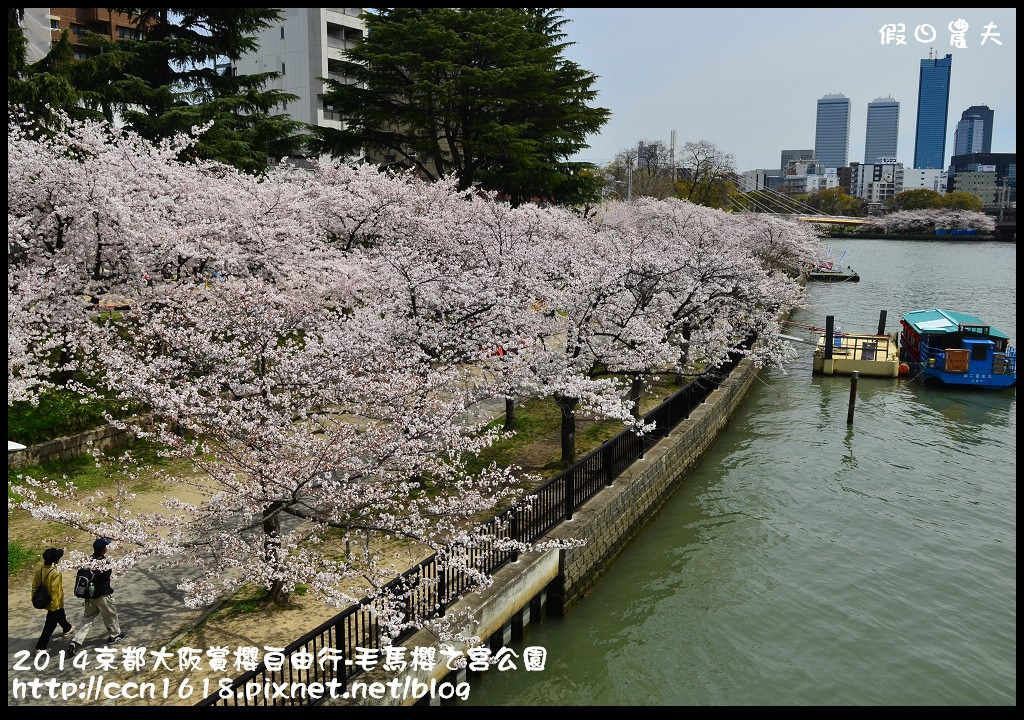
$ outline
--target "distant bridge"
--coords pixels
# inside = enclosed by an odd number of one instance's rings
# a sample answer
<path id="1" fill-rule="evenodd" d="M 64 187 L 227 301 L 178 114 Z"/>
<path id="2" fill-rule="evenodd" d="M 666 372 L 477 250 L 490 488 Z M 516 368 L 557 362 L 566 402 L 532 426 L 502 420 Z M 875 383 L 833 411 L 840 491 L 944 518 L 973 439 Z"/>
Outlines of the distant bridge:
<path id="1" fill-rule="evenodd" d="M 868 224 L 870 221 L 860 218 L 836 216 L 796 216 L 794 219 L 801 221 L 819 224 L 861 225 Z"/>

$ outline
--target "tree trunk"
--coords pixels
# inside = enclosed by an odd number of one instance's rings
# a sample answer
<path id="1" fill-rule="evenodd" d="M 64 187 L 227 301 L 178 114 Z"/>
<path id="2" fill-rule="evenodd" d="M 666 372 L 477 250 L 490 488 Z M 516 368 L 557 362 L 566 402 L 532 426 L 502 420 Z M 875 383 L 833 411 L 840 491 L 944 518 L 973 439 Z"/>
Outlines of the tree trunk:
<path id="1" fill-rule="evenodd" d="M 279 567 L 281 558 L 280 519 L 276 512 L 280 507 L 280 503 L 273 503 L 264 510 L 263 528 L 264 534 L 264 559 L 267 564 L 275 568 Z M 281 606 L 286 605 L 288 601 L 288 593 L 284 592 L 284 580 L 274 580 L 264 600 L 265 605 L 275 604 Z"/>
<path id="2" fill-rule="evenodd" d="M 562 416 L 561 431 L 561 462 L 563 466 L 567 467 L 575 461 L 575 439 L 576 429 L 575 408 L 578 403 L 578 398 L 555 395 L 555 399 L 561 411 Z"/>
<path id="3" fill-rule="evenodd" d="M 503 430 L 510 431 L 514 429 L 515 417 L 515 403 L 514 399 L 510 397 L 505 397 L 505 420 Z"/>
<path id="4" fill-rule="evenodd" d="M 634 373 L 631 380 L 629 396 L 633 404 L 631 412 L 633 417 L 637 418 L 641 417 L 640 408 L 640 401 L 643 384 L 643 373 Z"/>
<path id="5" fill-rule="evenodd" d="M 677 380 L 679 384 L 685 384 L 686 380 L 685 375 L 686 367 L 688 360 L 690 346 L 689 342 L 691 334 L 688 324 L 683 327 L 682 335 L 684 342 L 681 349 L 678 363 Z"/>
<path id="6" fill-rule="evenodd" d="M 57 378 L 58 385 L 66 388 L 70 382 L 74 379 L 75 371 L 69 367 L 72 359 L 72 355 L 68 350 L 66 345 L 62 343 L 60 348 L 58 364 L 59 363 Z"/>

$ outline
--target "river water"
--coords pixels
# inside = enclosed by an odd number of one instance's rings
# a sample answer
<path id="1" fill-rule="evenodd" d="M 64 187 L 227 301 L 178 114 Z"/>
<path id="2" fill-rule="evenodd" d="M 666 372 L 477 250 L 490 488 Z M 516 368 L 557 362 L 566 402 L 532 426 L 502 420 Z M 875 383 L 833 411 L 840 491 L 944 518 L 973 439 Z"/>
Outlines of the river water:
<path id="1" fill-rule="evenodd" d="M 526 644 L 548 648 L 544 672 L 489 670 L 474 683 L 468 705 L 1012 705 L 1016 704 L 1016 391 L 947 390 L 900 379 L 860 378 L 854 426 L 846 426 L 850 378 L 811 376 L 811 346 L 800 345 L 801 358 L 784 372 L 764 369 L 744 405 L 706 459 L 581 603 L 564 619 L 548 619 L 532 629 Z M 820 326 L 831 313 L 842 330 L 874 332 L 880 309 L 888 310 L 888 331 L 897 330 L 900 312 L 938 307 L 976 315 L 1010 336 L 1017 346 L 1015 244 L 832 239 L 861 277 L 861 283 L 808 284 L 808 305 L 790 319 Z"/>

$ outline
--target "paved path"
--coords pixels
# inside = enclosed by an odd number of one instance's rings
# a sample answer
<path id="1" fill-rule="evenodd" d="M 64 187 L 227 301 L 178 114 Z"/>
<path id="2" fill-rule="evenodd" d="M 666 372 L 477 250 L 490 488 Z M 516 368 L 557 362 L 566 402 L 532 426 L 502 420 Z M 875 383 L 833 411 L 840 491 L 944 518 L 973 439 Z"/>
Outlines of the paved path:
<path id="1" fill-rule="evenodd" d="M 124 639 L 118 648 L 137 646 L 155 649 L 170 645 L 182 633 L 217 606 L 193 610 L 186 608 L 183 601 L 184 595 L 176 586 L 183 579 L 200 576 L 197 568 L 177 567 L 165 570 L 153 570 L 156 560 L 137 566 L 123 575 L 114 574 L 111 582 Z M 68 660 L 63 671 L 56 669 L 59 651 L 67 649 L 70 638 L 60 638 L 60 627 L 49 642 L 50 666 L 43 670 L 17 670 L 14 665 L 21 659 L 20 666 L 31 668 L 35 655 L 34 648 L 47 613 L 32 607 L 29 596 L 30 586 L 15 586 L 8 590 L 8 705 L 53 705 L 62 701 L 44 697 L 40 699 L 13 697 L 14 681 L 47 680 L 55 678 L 61 682 L 88 683 L 90 675 L 104 674 L 110 680 L 117 673 L 96 669 L 94 662 L 96 650 L 105 645 L 107 633 L 101 617 L 97 617 L 83 646 L 91 663 L 88 669 L 73 668 Z M 82 623 L 83 601 L 73 596 L 75 568 L 64 568 L 65 609 L 70 622 L 78 627 Z M 504 415 L 504 398 L 493 398 L 474 404 L 466 415 L 467 424 L 491 420 Z M 95 704 L 108 701 L 76 698 L 74 704 Z M 133 673 L 121 670 L 121 680 L 128 679 Z M 111 557 L 117 557 L 117 550 L 111 550 Z M 24 660 L 26 650 L 29 660 Z M 44 687 L 40 692 L 49 693 Z"/>

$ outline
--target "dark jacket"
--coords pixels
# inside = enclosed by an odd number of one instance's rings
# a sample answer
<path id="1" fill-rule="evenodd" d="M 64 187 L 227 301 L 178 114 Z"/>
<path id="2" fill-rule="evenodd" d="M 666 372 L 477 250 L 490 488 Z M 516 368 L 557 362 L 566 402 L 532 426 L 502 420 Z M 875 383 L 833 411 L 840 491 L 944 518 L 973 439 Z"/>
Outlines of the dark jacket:
<path id="1" fill-rule="evenodd" d="M 93 579 L 94 591 L 93 596 L 94 598 L 112 594 L 111 582 L 112 568 L 104 571 L 94 571 Z M 94 553 L 92 559 L 101 559 L 104 557 Z"/>

